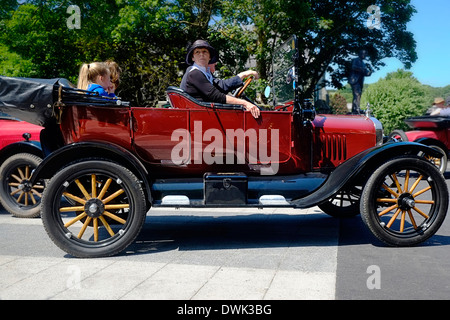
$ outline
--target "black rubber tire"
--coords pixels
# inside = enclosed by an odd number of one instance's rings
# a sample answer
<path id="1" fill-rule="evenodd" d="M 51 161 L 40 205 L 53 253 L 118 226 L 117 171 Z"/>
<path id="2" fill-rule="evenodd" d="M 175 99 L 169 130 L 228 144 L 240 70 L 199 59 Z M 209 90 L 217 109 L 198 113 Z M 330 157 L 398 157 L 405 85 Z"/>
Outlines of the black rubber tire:
<path id="1" fill-rule="evenodd" d="M 437 167 L 442 174 L 446 173 L 448 163 L 448 159 L 447 152 L 440 147 L 435 145 L 428 145 L 429 147 L 439 151 L 443 154 L 443 158 L 435 158 L 427 155 L 422 152 L 419 153 L 419 156 L 423 157 L 427 160 L 429 161 Z"/>
<path id="2" fill-rule="evenodd" d="M 409 141 L 408 137 L 407 136 L 403 130 L 397 129 L 398 130 L 394 130 L 389 134 L 388 138 L 388 142 L 401 142 L 399 141 L 405 142 Z"/>
<path id="3" fill-rule="evenodd" d="M 414 156 L 404 156 L 387 161 L 372 174 L 364 188 L 361 198 L 361 215 L 364 222 L 372 233 L 379 239 L 390 246 L 413 246 L 421 243 L 428 239 L 436 233 L 444 221 L 447 212 L 449 200 L 448 190 L 444 177 L 434 165 L 420 157 Z M 419 184 L 413 189 L 415 182 Z M 418 210 L 427 216 L 422 216 Z"/>
<path id="4" fill-rule="evenodd" d="M 32 171 L 43 161 L 40 157 L 27 153 L 18 153 L 6 159 L 0 166 L 0 202 L 3 207 L 15 217 L 24 218 L 32 218 L 39 217 L 40 213 L 40 205 L 42 193 L 45 186 L 44 181 L 39 181 L 36 185 L 32 186 L 28 184 Z"/>
<path id="5" fill-rule="evenodd" d="M 358 187 L 354 187 L 347 190 L 342 190 L 332 198 L 327 201 L 317 206 L 325 213 L 333 217 L 340 218 L 348 218 L 356 216 L 360 214 L 360 201 L 361 191 Z"/>
<path id="6" fill-rule="evenodd" d="M 138 178 L 130 171 L 124 167 L 108 161 L 86 160 L 69 165 L 57 173 L 49 182 L 42 199 L 42 210 L 41 215 L 45 229 L 51 239 L 59 248 L 73 256 L 83 258 L 107 257 L 118 254 L 131 244 L 138 235 L 145 221 L 146 215 L 146 204 L 144 192 Z M 105 194 L 101 194 L 103 190 L 107 190 Z M 112 234 L 108 230 L 108 225 Z M 90 212 L 91 209 L 96 211 Z"/>

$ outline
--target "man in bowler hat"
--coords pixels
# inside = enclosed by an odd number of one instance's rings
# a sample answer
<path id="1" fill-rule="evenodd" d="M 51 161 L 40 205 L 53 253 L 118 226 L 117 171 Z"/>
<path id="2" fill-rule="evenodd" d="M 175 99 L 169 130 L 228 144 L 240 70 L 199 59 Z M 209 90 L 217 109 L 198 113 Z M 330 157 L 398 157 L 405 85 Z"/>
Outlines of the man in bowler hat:
<path id="1" fill-rule="evenodd" d="M 251 71 L 242 73 L 233 80 L 229 82 L 221 82 L 214 78 L 210 69 L 210 65 L 215 64 L 218 60 L 218 52 L 204 40 L 196 40 L 189 49 L 186 58 L 186 62 L 190 67 L 187 69 L 180 85 L 181 89 L 199 101 L 242 105 L 248 111 L 250 111 L 254 118 L 260 117 L 260 111 L 258 107 L 249 101 L 231 96 L 225 93 L 238 84 L 242 84 L 242 78 L 253 75 L 257 76 L 257 72 Z"/>

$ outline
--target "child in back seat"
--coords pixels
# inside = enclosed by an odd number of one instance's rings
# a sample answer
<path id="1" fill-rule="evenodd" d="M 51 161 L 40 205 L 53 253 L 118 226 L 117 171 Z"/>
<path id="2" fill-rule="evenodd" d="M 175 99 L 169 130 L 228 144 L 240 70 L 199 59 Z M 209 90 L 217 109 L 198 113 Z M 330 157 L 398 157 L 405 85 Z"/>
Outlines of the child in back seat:
<path id="1" fill-rule="evenodd" d="M 116 98 L 116 95 L 107 91 L 112 85 L 111 82 L 111 75 L 110 70 L 107 64 L 102 62 L 94 62 L 89 64 L 83 64 L 80 70 L 78 82 L 77 86 L 79 89 L 96 92 L 101 96 Z"/>

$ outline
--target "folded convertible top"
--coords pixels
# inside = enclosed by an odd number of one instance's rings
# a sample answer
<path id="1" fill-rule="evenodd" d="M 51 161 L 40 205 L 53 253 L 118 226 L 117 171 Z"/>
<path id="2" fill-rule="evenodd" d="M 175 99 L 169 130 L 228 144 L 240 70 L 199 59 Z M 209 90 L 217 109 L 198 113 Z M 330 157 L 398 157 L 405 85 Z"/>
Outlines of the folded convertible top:
<path id="1" fill-rule="evenodd" d="M 18 78 L 4 77 L 0 76 L 0 111 L 36 125 L 44 126 L 52 117 L 53 110 L 52 107 L 57 98 L 54 95 L 54 87 L 58 85 L 59 79 L 40 79 Z"/>
<path id="2" fill-rule="evenodd" d="M 129 103 L 117 99 L 102 97 L 95 93 L 74 88 L 72 84 L 67 80 L 63 78 L 51 79 L 17 78 L 0 76 L 0 111 L 20 119 L 39 126 L 46 126 L 58 118 L 59 109 L 65 105 L 85 105 L 106 106 L 129 105 Z"/>

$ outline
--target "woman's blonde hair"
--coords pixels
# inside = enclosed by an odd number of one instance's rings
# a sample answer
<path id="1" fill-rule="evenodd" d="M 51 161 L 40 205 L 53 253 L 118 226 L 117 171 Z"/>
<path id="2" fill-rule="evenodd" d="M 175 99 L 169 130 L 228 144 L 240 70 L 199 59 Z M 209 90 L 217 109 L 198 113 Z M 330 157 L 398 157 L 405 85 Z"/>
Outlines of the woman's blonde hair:
<path id="1" fill-rule="evenodd" d="M 87 90 L 89 84 L 95 83 L 98 76 L 110 76 L 110 71 L 106 63 L 102 62 L 94 62 L 89 64 L 83 64 L 80 69 L 78 81 L 77 86 L 78 89 Z"/>

